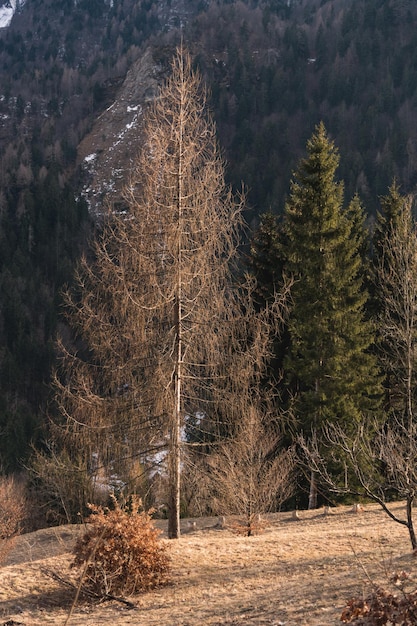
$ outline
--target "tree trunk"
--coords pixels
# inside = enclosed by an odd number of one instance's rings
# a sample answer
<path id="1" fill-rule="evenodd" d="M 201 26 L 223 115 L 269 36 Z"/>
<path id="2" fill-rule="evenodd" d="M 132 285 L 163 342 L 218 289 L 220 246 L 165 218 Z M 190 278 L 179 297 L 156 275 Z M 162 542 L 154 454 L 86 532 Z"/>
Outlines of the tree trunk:
<path id="1" fill-rule="evenodd" d="M 170 496 L 168 527 L 168 537 L 172 539 L 180 538 L 180 496 L 181 460 L 180 455 L 182 415 L 182 390 L 181 386 L 182 354 L 182 258 L 183 200 L 183 143 L 184 113 L 183 92 L 181 88 L 180 95 L 178 146 L 177 144 L 178 158 L 176 180 L 177 189 L 176 208 L 178 236 L 177 247 L 177 266 L 175 316 L 175 330 L 176 334 L 175 351 L 175 362 L 174 395 L 175 407 L 171 435 L 171 458 L 169 482 Z M 180 85 L 184 88 L 184 59 L 181 55 L 181 61 L 179 66 L 180 74 Z"/>
<path id="2" fill-rule="evenodd" d="M 311 471 L 310 480 L 310 486 L 309 497 L 308 508 L 309 510 L 316 509 L 317 507 L 317 482 L 316 475 L 314 471 Z"/>
<path id="3" fill-rule="evenodd" d="M 168 537 L 171 539 L 177 539 L 180 535 L 180 469 L 181 465 L 180 450 L 180 415 L 176 409 L 173 421 L 172 428 L 170 445 L 169 474 L 169 496 L 168 519 Z"/>
<path id="4" fill-rule="evenodd" d="M 177 325 L 176 356 L 176 369 L 174 381 L 175 408 L 173 414 L 170 436 L 169 451 L 169 461 L 168 474 L 169 488 L 168 537 L 171 539 L 177 539 L 180 535 L 180 490 L 181 468 L 181 366 L 182 350 L 181 335 L 178 321 Z M 177 318 L 180 319 L 180 302 L 177 305 Z"/>
<path id="5" fill-rule="evenodd" d="M 414 552 L 417 548 L 417 540 L 414 528 L 413 521 L 412 512 L 412 508 L 414 497 L 412 496 L 407 497 L 407 502 L 406 506 L 407 510 L 407 525 L 412 546 Z"/>

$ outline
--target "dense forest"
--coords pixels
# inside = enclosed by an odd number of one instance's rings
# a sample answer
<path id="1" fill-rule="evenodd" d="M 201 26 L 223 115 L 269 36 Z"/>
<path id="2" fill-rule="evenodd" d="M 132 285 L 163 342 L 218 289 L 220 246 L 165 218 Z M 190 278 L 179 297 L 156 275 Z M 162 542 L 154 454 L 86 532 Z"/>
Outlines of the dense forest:
<path id="1" fill-rule="evenodd" d="M 413 192 L 416 184 L 417 132 L 413 114 L 417 96 L 417 8 L 411 0 L 361 0 L 353 3 L 340 0 L 218 0 L 116 1 L 28 0 L 7 28 L 0 32 L 0 311 L 1 467 L 7 471 L 20 467 L 30 453 L 30 442 L 41 442 L 50 375 L 55 356 L 53 344 L 60 318 L 60 291 L 71 278 L 73 267 L 91 231 L 91 217 L 81 195 L 82 178 L 76 166 L 77 148 L 97 117 L 113 102 L 128 70 L 150 45 L 156 58 L 167 66 L 181 34 L 208 86 L 220 144 L 227 162 L 226 176 L 236 190 L 244 183 L 248 191 L 247 219 L 255 232 L 262 213 L 283 214 L 292 175 L 317 124 L 322 120 L 341 153 L 337 176 L 346 183 L 342 206 L 358 192 L 368 221 L 372 222 L 395 177 L 402 193 Z"/>

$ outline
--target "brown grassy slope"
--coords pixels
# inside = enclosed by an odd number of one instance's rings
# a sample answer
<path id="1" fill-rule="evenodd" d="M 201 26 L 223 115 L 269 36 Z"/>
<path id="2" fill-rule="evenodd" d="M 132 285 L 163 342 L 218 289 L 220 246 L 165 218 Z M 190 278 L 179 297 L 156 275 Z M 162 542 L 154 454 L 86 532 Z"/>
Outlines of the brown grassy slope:
<path id="1" fill-rule="evenodd" d="M 184 534 L 180 540 L 169 543 L 172 559 L 172 585 L 132 598 L 138 608 L 131 610 L 116 602 L 79 603 L 70 622 L 71 626 L 120 626 L 129 624 L 139 626 L 262 625 L 277 626 L 282 625 L 331 626 L 340 623 L 340 615 L 348 597 L 369 590 L 369 579 L 385 584 L 391 573 L 403 569 L 412 571 L 417 563 L 411 553 L 406 528 L 392 522 L 377 506 L 369 505 L 357 515 L 347 507 L 337 508 L 332 515 L 324 516 L 322 511 L 300 512 L 300 521 L 293 520 L 289 513 L 273 514 L 268 519 L 270 525 L 262 535 L 249 538 L 237 537 L 228 530 L 214 528 L 215 520 L 197 520 L 197 529 Z M 67 551 L 80 527 L 64 527 L 60 529 L 49 529 L 21 537 L 0 572 L 0 625 L 11 619 L 29 626 L 64 624 L 74 595 L 73 591 L 64 589 L 47 574 L 49 570 L 67 578 L 74 573 L 67 568 L 72 558 Z M 190 526 L 184 521 L 184 530 Z"/>

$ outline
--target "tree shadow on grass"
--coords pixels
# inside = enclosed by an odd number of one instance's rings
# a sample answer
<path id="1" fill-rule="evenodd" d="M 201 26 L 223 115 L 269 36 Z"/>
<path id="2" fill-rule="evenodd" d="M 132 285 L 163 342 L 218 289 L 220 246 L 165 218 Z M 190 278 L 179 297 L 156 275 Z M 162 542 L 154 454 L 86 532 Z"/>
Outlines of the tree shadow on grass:
<path id="1" fill-rule="evenodd" d="M 75 590 L 63 588 L 58 588 L 36 593 L 30 593 L 26 595 L 22 595 L 11 600 L 0 602 L 0 616 L 21 613 L 25 611 L 38 610 L 45 612 L 54 611 L 58 608 L 65 610 L 70 609 L 74 600 L 75 594 Z"/>

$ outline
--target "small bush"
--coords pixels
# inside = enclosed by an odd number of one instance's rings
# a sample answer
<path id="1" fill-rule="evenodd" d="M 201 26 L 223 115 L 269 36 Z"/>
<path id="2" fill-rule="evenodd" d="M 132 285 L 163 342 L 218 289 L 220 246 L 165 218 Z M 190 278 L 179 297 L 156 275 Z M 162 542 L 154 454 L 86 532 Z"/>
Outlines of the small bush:
<path id="1" fill-rule="evenodd" d="M 26 503 L 25 485 L 12 477 L 0 477 L 0 563 L 4 561 L 13 544 L 13 540 L 20 532 L 22 523 L 25 518 L 27 508 Z"/>
<path id="2" fill-rule="evenodd" d="M 132 502 L 125 510 L 113 498 L 114 510 L 92 505 L 88 506 L 93 514 L 88 518 L 89 526 L 86 532 L 77 542 L 74 549 L 75 558 L 72 567 L 85 567 L 83 574 L 85 589 L 98 595 L 128 595 L 147 590 L 168 582 L 169 568 L 169 560 L 165 545 L 159 539 L 160 531 L 155 528 L 149 512 L 140 511 L 141 501 Z"/>
<path id="3" fill-rule="evenodd" d="M 58 525 L 78 522 L 81 516 L 87 515 L 86 502 L 93 502 L 97 504 L 107 503 L 108 493 L 102 494 L 95 484 L 94 477 L 89 470 L 86 459 L 81 455 L 72 457 L 64 451 L 56 452 L 52 446 L 47 452 L 36 451 L 31 459 L 30 472 L 33 492 L 36 492 L 39 506 L 44 512 L 44 525 Z"/>
<path id="4" fill-rule="evenodd" d="M 259 514 L 254 514 L 249 516 L 249 518 L 245 520 L 243 517 L 237 518 L 232 518 L 226 525 L 233 533 L 237 535 L 249 537 L 257 535 L 262 534 L 268 525 L 266 521 L 261 518 Z"/>
<path id="5" fill-rule="evenodd" d="M 393 574 L 389 582 L 398 590 L 396 591 L 390 591 L 385 589 L 379 588 L 374 591 L 366 598 L 352 598 L 348 603 L 341 616 L 341 622 L 358 626 L 390 626 L 394 625 L 409 626 L 415 626 L 417 623 L 417 590 L 412 585 L 412 589 L 407 589 L 411 581 L 411 576 L 405 571 Z"/>

